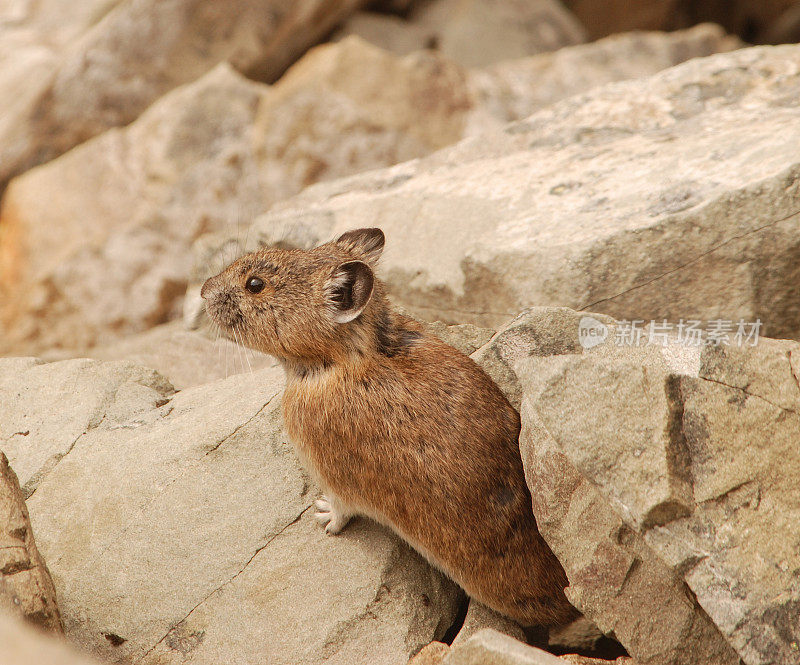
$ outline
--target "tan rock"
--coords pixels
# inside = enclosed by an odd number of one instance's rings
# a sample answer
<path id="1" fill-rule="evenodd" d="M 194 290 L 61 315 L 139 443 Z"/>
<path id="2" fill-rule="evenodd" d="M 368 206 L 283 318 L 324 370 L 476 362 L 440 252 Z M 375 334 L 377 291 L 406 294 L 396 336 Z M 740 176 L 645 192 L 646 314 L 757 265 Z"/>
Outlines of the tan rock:
<path id="1" fill-rule="evenodd" d="M 586 41 L 586 33 L 582 25 L 561 3 L 554 0 L 529 0 L 525 2 L 505 2 L 501 0 L 435 0 L 421 5 L 410 14 L 412 22 L 434 33 L 436 46 L 443 54 L 461 64 L 470 67 L 482 66 L 504 60 L 519 58 L 576 44 Z"/>
<path id="2" fill-rule="evenodd" d="M 524 630 L 514 621 L 496 612 L 473 599 L 470 599 L 465 619 L 462 627 L 452 642 L 454 648 L 463 643 L 477 633 L 485 629 L 491 629 L 520 641 L 524 642 L 526 638 Z"/>
<path id="3" fill-rule="evenodd" d="M 63 634 L 63 626 L 59 612 L 53 583 L 45 563 L 36 546 L 28 513 L 16 475 L 10 467 L 4 453 L 0 450 L 0 610 L 14 614 L 50 632 Z M 0 661 L 7 662 L 3 656 L 5 643 L 0 639 Z"/>
<path id="4" fill-rule="evenodd" d="M 0 318 L 7 328 L 3 346 L 22 339 L 40 339 L 40 347 L 56 345 L 83 348 L 108 341 L 114 335 L 136 333 L 177 315 L 191 265 L 190 244 L 202 232 L 226 228 L 234 237 L 242 221 L 266 205 L 259 188 L 251 131 L 257 104 L 269 88 L 247 81 L 223 64 L 199 81 L 168 94 L 126 129 L 110 131 L 15 180 L 6 191 L 0 212 Z"/>
<path id="5" fill-rule="evenodd" d="M 422 52 L 399 58 L 356 37 L 350 37 L 336 44 L 317 47 L 299 62 L 275 85 L 267 102 L 261 106 L 254 130 L 259 148 L 261 183 L 270 202 L 286 198 L 312 183 L 416 158 L 457 141 L 463 134 L 466 117 L 472 106 L 463 68 L 434 53 Z"/>
<path id="6" fill-rule="evenodd" d="M 525 644 L 511 637 L 490 628 L 486 628 L 480 631 L 459 645 L 454 646 L 442 662 L 442 665 L 563 665 L 563 661 L 552 654 L 537 648 Z"/>
<path id="7" fill-rule="evenodd" d="M 312 518 L 310 504 L 316 493 L 282 433 L 280 402 L 283 380 L 281 370 L 269 368 L 186 389 L 154 404 L 151 391 L 124 387 L 107 397 L 105 373 L 117 375 L 126 364 L 86 362 L 81 374 L 74 360 L 30 367 L 17 360 L 0 360 L 0 377 L 14 377 L 16 388 L 30 397 L 17 407 L 30 423 L 30 431 L 12 458 L 18 461 L 31 454 L 52 432 L 52 401 L 33 370 L 51 374 L 56 386 L 67 368 L 75 375 L 75 391 L 84 401 L 104 403 L 107 415 L 83 433 L 59 462 L 42 477 L 28 503 L 42 553 L 50 560 L 68 637 L 84 649 L 109 660 L 151 663 L 351 663 L 369 653 L 373 663 L 403 663 L 424 645 L 442 636 L 453 619 L 458 599 L 457 589 L 387 530 L 365 520 L 355 520 L 339 538 L 328 538 Z M 64 402 L 57 417 L 82 422 L 81 406 Z"/>
<path id="8" fill-rule="evenodd" d="M 648 78 L 611 84 L 553 105 L 500 133 L 476 137 L 424 159 L 313 188 L 275 207 L 257 221 L 252 234 L 265 243 L 301 244 L 328 239 L 345 230 L 361 226 L 381 226 L 389 239 L 380 271 L 396 301 L 423 318 L 494 327 L 530 304 L 561 304 L 604 312 L 621 319 L 763 320 L 765 335 L 800 336 L 800 318 L 795 302 L 800 196 L 800 109 L 790 102 L 800 79 L 800 46 L 746 49 L 693 60 Z"/>
<path id="9" fill-rule="evenodd" d="M 5 352 L 34 354 L 55 345 L 79 350 L 108 343 L 116 336 L 133 334 L 178 316 L 188 277 L 202 281 L 193 271 L 189 248 L 198 235 L 211 232 L 236 238 L 235 247 L 214 257 L 209 269 L 216 272 L 243 250 L 245 240 L 258 241 L 245 227 L 256 214 L 312 183 L 423 156 L 481 128 L 496 127 L 592 82 L 657 70 L 689 55 L 699 55 L 725 46 L 724 34 L 707 27 L 678 35 L 635 36 L 589 47 L 571 57 L 537 58 L 484 72 L 469 72 L 433 53 L 418 53 L 399 59 L 355 38 L 314 50 L 271 89 L 245 80 L 223 65 L 192 84 L 169 93 L 126 129 L 111 131 L 16 179 L 8 188 L 0 212 L 0 324 L 4 329 L 0 344 Z M 605 74 L 576 65 L 597 57 L 607 62 Z M 284 232 L 302 233 L 309 219 L 305 210 L 303 224 L 291 224 Z M 598 72 L 596 76 L 567 76 L 572 62 L 576 71 Z M 632 58 L 648 46 L 651 56 Z M 551 66 L 557 72 L 552 78 L 543 74 Z M 196 288 L 191 298 L 201 306 Z M 87 189 L 86 182 L 103 183 Z"/>
<path id="10" fill-rule="evenodd" d="M 409 661 L 409 665 L 440 665 L 445 656 L 449 653 L 450 649 L 448 645 L 441 642 L 432 642 L 424 647 Z"/>
<path id="11" fill-rule="evenodd" d="M 605 632 L 613 632 L 638 663 L 709 663 L 788 664 L 797 660 L 793 645 L 800 636 L 791 624 L 797 602 L 792 577 L 800 562 L 792 548 L 800 515 L 794 445 L 800 432 L 800 388 L 796 376 L 800 344 L 761 338 L 756 346 L 730 344 L 689 346 L 674 337 L 637 347 L 618 343 L 620 326 L 599 315 L 591 316 L 607 328 L 606 341 L 588 349 L 580 345 L 578 332 L 583 313 L 537 308 L 520 316 L 475 355 L 522 406 L 521 452 L 541 532 L 566 569 L 570 582 L 568 598 Z"/>
<path id="12" fill-rule="evenodd" d="M 650 76 L 659 71 L 691 59 L 740 48 L 744 44 L 715 24 L 700 24 L 686 30 L 674 32 L 633 32 L 618 34 L 591 43 L 562 48 L 554 52 L 499 63 L 470 71 L 469 84 L 476 108 L 466 134 L 479 134 L 494 126 L 500 129 L 504 123 L 521 119 L 553 103 L 607 83 Z"/>
<path id="13" fill-rule="evenodd" d="M 230 340 L 184 329 L 182 322 L 177 321 L 162 325 L 140 334 L 125 338 L 106 346 L 92 348 L 86 353 L 92 358 L 109 361 L 124 360 L 159 371 L 178 391 L 241 373 L 248 373 L 264 368 L 277 366 L 277 361 L 270 356 L 242 347 Z"/>
<path id="14" fill-rule="evenodd" d="M 77 652 L 60 639 L 47 635 L 14 617 L 0 611 L 0 662 L 6 665 L 99 665 L 97 661 Z"/>
<path id="15" fill-rule="evenodd" d="M 74 146 L 106 130 L 129 123 L 163 94 L 204 74 L 225 60 L 238 69 L 273 81 L 309 47 L 315 44 L 361 4 L 361 0 L 327 3 L 320 0 L 271 0 L 267 3 L 250 0 L 238 0 L 221 5 L 206 0 L 103 2 L 78 3 L 77 17 L 65 22 L 74 29 L 58 38 L 36 36 L 48 32 L 48 25 L 57 24 L 64 11 L 34 11 L 32 16 L 23 16 L 21 21 L 30 23 L 29 33 L 16 38 L 40 53 L 34 58 L 30 52 L 24 60 L 4 58 L 0 50 L 0 65 L 13 70 L 10 74 L 0 73 L 0 98 L 14 100 L 0 127 L 0 189 L 16 174 L 59 155 Z M 21 90 L 25 99 L 17 99 Z"/>

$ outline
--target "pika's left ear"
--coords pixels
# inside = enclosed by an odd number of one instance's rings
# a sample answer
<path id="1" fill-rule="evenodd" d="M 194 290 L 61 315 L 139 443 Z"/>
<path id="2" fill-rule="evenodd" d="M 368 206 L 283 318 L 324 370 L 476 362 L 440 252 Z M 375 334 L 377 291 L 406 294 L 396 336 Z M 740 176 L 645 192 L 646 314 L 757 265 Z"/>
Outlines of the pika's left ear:
<path id="1" fill-rule="evenodd" d="M 348 323 L 359 316 L 369 301 L 374 289 L 374 276 L 370 267 L 364 261 L 350 261 L 341 264 L 335 269 L 326 285 L 327 298 L 333 310 L 333 319 L 338 323 Z"/>
<path id="2" fill-rule="evenodd" d="M 339 237 L 334 243 L 358 256 L 363 260 L 373 265 L 376 263 L 383 250 L 385 242 L 385 236 L 381 229 L 377 228 L 363 228 L 346 232 Z"/>

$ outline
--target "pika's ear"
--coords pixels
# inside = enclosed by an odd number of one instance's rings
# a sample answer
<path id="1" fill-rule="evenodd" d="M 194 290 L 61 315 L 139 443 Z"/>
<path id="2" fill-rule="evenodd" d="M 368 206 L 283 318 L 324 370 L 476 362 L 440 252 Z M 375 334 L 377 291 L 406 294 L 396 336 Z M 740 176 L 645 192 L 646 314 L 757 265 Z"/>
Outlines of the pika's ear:
<path id="1" fill-rule="evenodd" d="M 383 250 L 385 242 L 385 236 L 381 229 L 377 228 L 363 228 L 346 232 L 339 237 L 334 243 L 357 255 L 363 260 L 374 265 L 377 260 L 380 256 Z"/>
<path id="2" fill-rule="evenodd" d="M 364 261 L 350 261 L 341 264 L 336 268 L 326 286 L 327 296 L 333 311 L 333 319 L 338 323 L 347 323 L 358 317 L 366 306 L 373 292 L 374 286 L 374 276 L 370 267 Z"/>

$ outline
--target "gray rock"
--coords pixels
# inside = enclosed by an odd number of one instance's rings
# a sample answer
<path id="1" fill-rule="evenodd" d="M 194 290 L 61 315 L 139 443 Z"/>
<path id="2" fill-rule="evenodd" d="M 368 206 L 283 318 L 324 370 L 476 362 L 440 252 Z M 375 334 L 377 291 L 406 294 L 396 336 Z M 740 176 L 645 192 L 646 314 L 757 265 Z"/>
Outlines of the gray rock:
<path id="1" fill-rule="evenodd" d="M 537 648 L 529 646 L 511 637 L 490 628 L 486 628 L 480 631 L 459 645 L 455 646 L 442 661 L 442 665 L 564 665 L 564 661 L 549 653 Z"/>
<path id="2" fill-rule="evenodd" d="M 800 318 L 795 303 L 800 184 L 800 109 L 792 102 L 800 91 L 799 46 L 744 49 L 688 62 L 646 79 L 611 84 L 551 106 L 502 132 L 465 141 L 425 159 L 311 188 L 292 200 L 277 205 L 256 222 L 254 233 L 263 243 L 324 241 L 349 228 L 380 226 L 389 238 L 380 271 L 395 299 L 420 317 L 495 327 L 529 304 L 561 304 L 606 313 L 621 319 L 762 319 L 765 333 L 776 337 L 800 335 Z"/>
<path id="3" fill-rule="evenodd" d="M 259 243 L 257 234 L 247 232 L 249 221 L 257 214 L 309 184 L 420 157 L 482 129 L 496 127 L 596 82 L 655 71 L 691 55 L 702 55 L 726 46 L 723 33 L 706 28 L 682 34 L 635 36 L 592 46 L 571 55 L 532 58 L 484 71 L 467 71 L 439 55 L 423 52 L 400 59 L 354 38 L 312 51 L 272 88 L 245 80 L 223 65 L 190 85 L 171 91 L 124 130 L 112 130 L 11 182 L 0 210 L 0 224 L 7 230 L 0 238 L 0 345 L 5 353 L 40 355 L 54 345 L 79 350 L 110 343 L 113 337 L 134 334 L 179 315 L 187 281 L 195 282 Z M 206 273 L 198 275 L 192 264 L 189 246 L 204 232 L 219 238 L 216 244 L 197 241 Z M 186 308 L 188 319 L 195 319 L 200 301 L 195 287 Z M 307 238 L 306 221 L 295 229 L 282 227 L 284 233 Z M 399 176 L 385 193 L 391 193 L 405 176 Z M 86 188 L 85 182 L 102 182 L 102 188 Z M 587 66 L 594 58 L 607 63 L 603 66 Z"/>
<path id="4" fill-rule="evenodd" d="M 108 363 L 85 359 L 78 359 L 46 364 L 34 358 L 0 359 L 0 447 L 11 458 L 23 489 L 23 498 L 28 499 L 41 482 L 84 435 L 101 425 L 124 422 L 142 412 L 147 412 L 168 401 L 174 390 L 167 380 L 156 372 L 124 361 Z"/>
<path id="5" fill-rule="evenodd" d="M 442 635 L 454 618 L 458 590 L 387 530 L 367 521 L 355 521 L 339 538 L 328 538 L 311 517 L 310 503 L 316 493 L 283 435 L 280 411 L 283 372 L 271 367 L 194 387 L 154 401 L 156 391 L 130 379 L 112 392 L 105 377 L 136 376 L 131 364 L 67 361 L 36 366 L 32 361 L 5 360 L 2 375 L 29 399 L 11 406 L 30 422 L 30 431 L 11 456 L 17 463 L 28 458 L 48 437 L 58 417 L 84 429 L 58 463 L 41 478 L 28 503 L 42 553 L 50 562 L 68 638 L 98 656 L 115 661 L 155 663 L 349 663 L 369 652 L 374 663 L 405 663 L 410 654 Z M 43 377 L 48 373 L 57 388 L 67 373 L 73 376 L 73 390 L 84 402 L 103 405 L 92 409 L 62 401 L 55 417 Z M 167 386 L 152 370 L 138 369 L 154 386 Z"/>
<path id="6" fill-rule="evenodd" d="M 520 641 L 524 642 L 526 638 L 524 630 L 514 621 L 498 613 L 473 599 L 470 599 L 465 619 L 462 627 L 452 642 L 452 647 L 454 648 L 470 639 L 474 635 L 486 629 L 491 629 Z"/>
<path id="7" fill-rule="evenodd" d="M 800 344 L 761 338 L 755 346 L 730 344 L 688 346 L 674 335 L 654 343 L 632 346 L 618 343 L 620 326 L 600 315 L 591 315 L 608 330 L 605 341 L 589 349 L 580 344 L 578 333 L 582 313 L 536 307 L 517 318 L 474 355 L 520 404 L 523 427 L 519 442 L 540 530 L 566 570 L 570 583 L 566 595 L 605 632 L 613 632 L 639 663 L 738 663 L 740 656 L 748 665 L 788 664 L 796 661 L 797 626 L 792 624 L 800 594 L 796 573 L 800 564 L 794 542 L 799 541 L 795 442 L 800 434 L 800 388 L 797 377 Z"/>
<path id="8" fill-rule="evenodd" d="M 91 348 L 87 353 L 90 357 L 102 360 L 126 360 L 142 366 L 154 369 L 167 378 L 176 389 L 181 390 L 238 374 L 250 372 L 264 368 L 277 366 L 277 361 L 271 357 L 253 350 L 242 347 L 225 338 L 184 329 L 182 322 L 175 321 L 136 335 L 124 338 L 107 346 Z"/>

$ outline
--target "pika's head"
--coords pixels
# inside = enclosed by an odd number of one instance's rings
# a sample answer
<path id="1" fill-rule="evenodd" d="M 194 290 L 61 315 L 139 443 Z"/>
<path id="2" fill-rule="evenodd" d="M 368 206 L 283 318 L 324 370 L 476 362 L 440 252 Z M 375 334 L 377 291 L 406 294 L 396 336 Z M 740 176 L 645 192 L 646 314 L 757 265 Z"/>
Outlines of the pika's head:
<path id="1" fill-rule="evenodd" d="M 373 269 L 383 249 L 385 238 L 380 228 L 352 230 L 333 241 L 308 250 L 292 249 L 267 249 L 245 255 L 205 282 L 201 291 L 209 316 L 233 339 L 245 345 L 285 360 L 309 364 L 329 361 L 348 353 L 364 334 L 363 329 L 370 319 L 370 310 L 383 304 L 382 286 L 375 279 Z"/>

